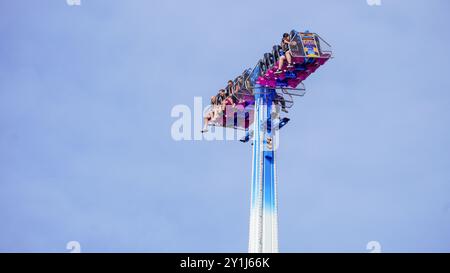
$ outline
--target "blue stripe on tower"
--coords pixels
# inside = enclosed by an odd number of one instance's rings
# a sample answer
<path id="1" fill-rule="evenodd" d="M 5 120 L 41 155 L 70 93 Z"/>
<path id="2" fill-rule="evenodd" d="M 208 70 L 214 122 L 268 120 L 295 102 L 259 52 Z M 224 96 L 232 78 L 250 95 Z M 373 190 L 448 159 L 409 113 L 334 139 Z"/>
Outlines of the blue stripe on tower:
<path id="1" fill-rule="evenodd" d="M 274 153 L 272 149 L 266 148 L 263 154 L 264 166 L 264 179 L 263 177 L 264 185 L 264 209 L 269 212 L 275 211 L 274 184 Z M 273 140 L 271 124 L 272 122 L 271 114 L 272 110 L 272 101 L 275 94 L 275 89 L 270 89 L 266 94 L 266 111 L 267 109 L 266 115 L 267 121 L 266 128 L 267 128 L 266 132 L 265 141 L 267 141 L 268 136 Z M 273 147 L 273 141 L 272 144 Z"/>
<path id="2" fill-rule="evenodd" d="M 264 154 L 264 209 L 267 211 L 273 211 L 275 207 L 273 177 L 274 177 L 273 170 L 273 151 L 265 151 Z"/>

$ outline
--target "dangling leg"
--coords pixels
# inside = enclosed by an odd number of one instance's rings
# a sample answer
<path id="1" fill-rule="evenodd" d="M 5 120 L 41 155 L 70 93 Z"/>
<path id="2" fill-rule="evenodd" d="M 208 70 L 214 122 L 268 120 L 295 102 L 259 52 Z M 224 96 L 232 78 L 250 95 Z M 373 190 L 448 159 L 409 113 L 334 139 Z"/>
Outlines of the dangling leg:
<path id="1" fill-rule="evenodd" d="M 287 68 L 292 68 L 294 67 L 292 63 L 292 56 L 290 51 L 287 51 L 285 55 L 286 55 L 286 58 L 288 62 L 288 64 Z"/>
<path id="2" fill-rule="evenodd" d="M 287 109 L 286 108 L 286 102 L 284 98 L 285 97 L 280 96 L 280 98 L 281 110 L 286 113 L 288 113 Z"/>
<path id="3" fill-rule="evenodd" d="M 282 73 L 282 69 L 284 64 L 284 62 L 286 58 L 286 56 L 284 55 L 280 57 L 279 62 L 278 68 L 276 72 L 275 73 L 275 74 L 279 74 Z"/>
<path id="4" fill-rule="evenodd" d="M 208 124 L 209 122 L 212 118 L 212 112 L 210 112 L 205 116 L 204 121 L 204 126 L 202 130 L 200 131 L 203 133 L 208 132 Z"/>

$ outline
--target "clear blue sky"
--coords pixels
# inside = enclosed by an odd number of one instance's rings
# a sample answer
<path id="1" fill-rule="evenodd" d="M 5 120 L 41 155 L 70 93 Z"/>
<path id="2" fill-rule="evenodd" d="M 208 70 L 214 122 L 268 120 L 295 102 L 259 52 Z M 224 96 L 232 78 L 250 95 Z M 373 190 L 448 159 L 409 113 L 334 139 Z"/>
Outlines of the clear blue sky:
<path id="1" fill-rule="evenodd" d="M 251 146 L 237 142 L 173 141 L 170 135 L 172 106 L 179 104 L 193 105 L 194 95 L 207 98 L 244 69 L 254 65 L 263 53 L 279 42 L 281 33 L 293 29 L 318 32 L 334 46 L 335 58 L 306 81 L 309 94 L 297 101 L 290 115 L 292 122 L 282 130 L 281 146 L 278 154 L 280 251 L 285 252 L 365 252 L 368 241 L 379 241 L 383 252 L 450 252 L 450 109 L 449 0 L 383 0 L 380 7 L 367 6 L 366 0 L 322 1 L 285 0 L 282 7 L 271 1 L 157 1 L 81 0 L 81 6 L 68 6 L 65 0 L 27 1 L 0 1 L 0 251 L 64 252 L 67 241 L 80 241 L 83 252 L 113 251 L 130 252 L 247 252 L 250 194 Z"/>

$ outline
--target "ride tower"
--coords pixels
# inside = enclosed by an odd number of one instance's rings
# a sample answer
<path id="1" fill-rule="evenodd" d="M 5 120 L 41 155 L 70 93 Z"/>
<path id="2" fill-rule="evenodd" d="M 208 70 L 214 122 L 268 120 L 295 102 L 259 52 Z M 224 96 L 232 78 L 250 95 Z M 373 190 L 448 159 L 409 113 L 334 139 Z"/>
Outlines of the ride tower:
<path id="1" fill-rule="evenodd" d="M 275 253 L 279 252 L 278 243 L 278 224 L 277 209 L 278 211 L 276 160 L 275 153 L 278 147 L 278 131 L 287 124 L 290 119 L 286 117 L 281 117 L 280 108 L 287 114 L 286 108 L 292 108 L 294 101 L 293 97 L 303 97 L 305 92 L 303 81 L 307 78 L 332 57 L 331 46 L 316 33 L 304 32 L 299 32 L 292 30 L 289 35 L 289 49 L 292 59 L 292 64 L 283 63 L 279 62 L 284 53 L 280 46 L 276 45 L 270 53 L 265 53 L 263 57 L 254 68 L 245 70 L 243 74 L 235 79 L 236 91 L 232 94 L 242 105 L 241 110 L 224 113 L 220 116 L 210 121 L 210 125 L 227 127 L 245 131 L 245 135 L 240 141 L 246 143 L 252 139 L 252 148 L 253 152 L 252 163 L 251 198 L 248 253 Z"/>
<path id="2" fill-rule="evenodd" d="M 253 140 L 252 180 L 251 185 L 250 221 L 249 234 L 249 242 L 248 251 L 251 253 L 271 253 L 278 252 L 278 240 L 277 199 L 277 188 L 275 158 L 275 135 L 272 129 L 272 112 L 273 102 L 275 98 L 275 89 L 267 89 L 259 85 L 255 85 L 255 103 L 253 129 L 254 133 Z"/>

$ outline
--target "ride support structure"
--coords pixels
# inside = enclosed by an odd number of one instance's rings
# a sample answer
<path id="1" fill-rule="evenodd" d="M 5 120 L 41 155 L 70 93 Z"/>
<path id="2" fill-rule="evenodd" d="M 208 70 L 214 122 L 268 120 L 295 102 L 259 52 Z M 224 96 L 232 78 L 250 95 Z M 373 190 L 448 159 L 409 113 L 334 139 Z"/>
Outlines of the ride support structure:
<path id="1" fill-rule="evenodd" d="M 276 152 L 279 144 L 278 135 L 280 129 L 286 125 L 290 119 L 286 117 L 280 117 L 280 105 L 283 113 L 288 113 L 287 108 L 292 108 L 294 101 L 293 97 L 303 97 L 306 90 L 302 82 L 333 57 L 331 46 L 317 34 L 308 31 L 302 32 L 292 30 L 287 41 L 289 54 L 291 55 L 292 63 L 288 65 L 285 60 L 285 53 L 280 45 L 274 45 L 272 51 L 264 54 L 253 69 L 247 69 L 233 81 L 233 85 L 236 91 L 231 94 L 239 106 L 237 111 L 226 111 L 210 122 L 210 126 L 219 126 L 241 130 L 245 130 L 246 134 L 240 141 L 246 143 L 252 139 L 253 150 L 250 213 L 248 252 L 253 253 L 275 253 L 279 251 L 278 240 L 278 208 L 277 189 Z"/>
<path id="2" fill-rule="evenodd" d="M 248 252 L 253 253 L 274 253 L 278 252 L 278 237 L 277 202 L 277 187 L 275 157 L 275 135 L 272 126 L 272 108 L 276 93 L 275 89 L 268 89 L 256 84 L 255 90 L 254 128 L 253 147 L 253 159 L 251 189 L 251 194 L 249 240 Z"/>

